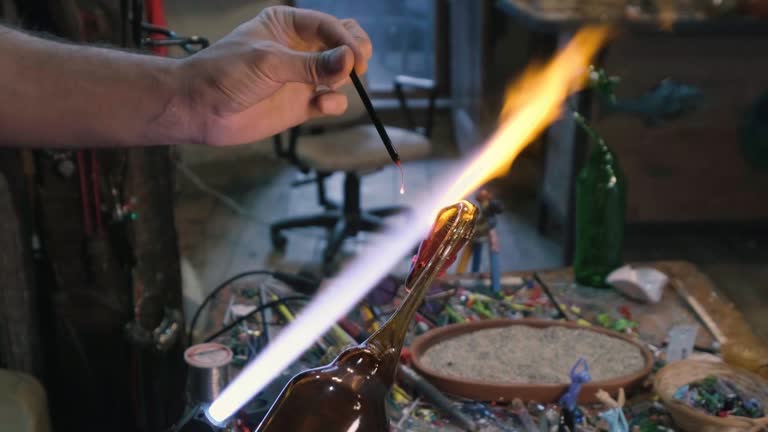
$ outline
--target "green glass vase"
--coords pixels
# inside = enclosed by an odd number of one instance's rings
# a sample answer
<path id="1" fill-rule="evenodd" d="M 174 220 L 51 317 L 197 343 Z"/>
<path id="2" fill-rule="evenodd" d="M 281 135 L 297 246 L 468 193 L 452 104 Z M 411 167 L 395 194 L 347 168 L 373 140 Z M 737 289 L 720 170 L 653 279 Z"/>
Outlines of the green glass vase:
<path id="1" fill-rule="evenodd" d="M 605 144 L 602 140 L 598 139 L 586 164 L 579 173 L 576 184 L 576 197 L 574 271 L 575 279 L 578 284 L 599 288 L 607 288 L 605 280 L 609 273 L 622 265 L 623 261 L 622 257 L 625 226 L 626 200 L 626 180 L 616 156 Z"/>

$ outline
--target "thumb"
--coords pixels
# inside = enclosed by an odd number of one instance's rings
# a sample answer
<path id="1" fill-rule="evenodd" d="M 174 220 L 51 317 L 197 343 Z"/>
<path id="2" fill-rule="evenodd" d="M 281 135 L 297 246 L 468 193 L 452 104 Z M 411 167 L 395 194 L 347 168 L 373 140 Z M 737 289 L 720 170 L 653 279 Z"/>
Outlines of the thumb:
<path id="1" fill-rule="evenodd" d="M 354 65 L 354 54 L 348 46 L 340 46 L 330 50 L 319 52 L 304 52 L 287 49 L 281 50 L 280 55 L 274 57 L 275 64 L 270 68 L 273 72 L 273 79 L 282 82 L 297 82 L 316 85 L 325 85 L 331 87 L 344 80 L 351 71 Z"/>

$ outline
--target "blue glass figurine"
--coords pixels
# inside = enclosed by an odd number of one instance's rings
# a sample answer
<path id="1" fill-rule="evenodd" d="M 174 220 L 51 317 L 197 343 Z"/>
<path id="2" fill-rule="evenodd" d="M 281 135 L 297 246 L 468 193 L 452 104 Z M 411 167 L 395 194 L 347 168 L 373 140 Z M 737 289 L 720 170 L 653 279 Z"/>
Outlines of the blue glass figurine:
<path id="1" fill-rule="evenodd" d="M 570 375 L 571 383 L 568 389 L 561 397 L 559 401 L 561 408 L 561 425 L 560 429 L 564 430 L 563 426 L 566 426 L 570 432 L 575 431 L 575 425 L 582 422 L 583 417 L 577 405 L 578 397 L 583 385 L 591 380 L 588 363 L 585 358 L 579 358 L 570 371 Z"/>
<path id="2" fill-rule="evenodd" d="M 598 391 L 596 397 L 610 409 L 598 414 L 608 425 L 608 432 L 629 432 L 629 427 L 623 409 L 625 402 L 625 394 L 623 388 L 619 390 L 618 400 L 614 400 L 608 393 L 602 390 Z"/>

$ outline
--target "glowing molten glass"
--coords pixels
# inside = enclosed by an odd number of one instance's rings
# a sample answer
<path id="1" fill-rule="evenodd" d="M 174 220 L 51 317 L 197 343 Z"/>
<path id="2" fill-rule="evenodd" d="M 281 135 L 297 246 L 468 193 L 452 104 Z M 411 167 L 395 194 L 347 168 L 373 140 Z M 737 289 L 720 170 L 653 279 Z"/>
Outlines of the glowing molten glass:
<path id="1" fill-rule="evenodd" d="M 437 211 L 464 198 L 491 179 L 507 172 L 514 159 L 541 131 L 561 114 L 563 104 L 570 93 L 580 88 L 585 81 L 590 61 L 607 37 L 607 30 L 602 28 L 588 28 L 577 33 L 571 42 L 546 65 L 528 69 L 517 83 L 509 88 L 502 112 L 500 126 L 479 154 L 465 165 L 458 167 L 454 174 L 438 179 L 437 188 L 441 193 L 419 197 L 412 203 L 413 215 L 406 225 L 391 228 L 365 246 L 353 260 L 335 277 L 327 281 L 309 305 L 250 363 L 209 408 L 206 413 L 213 422 L 224 422 L 274 379 L 363 298 L 369 290 L 389 272 L 427 233 Z"/>

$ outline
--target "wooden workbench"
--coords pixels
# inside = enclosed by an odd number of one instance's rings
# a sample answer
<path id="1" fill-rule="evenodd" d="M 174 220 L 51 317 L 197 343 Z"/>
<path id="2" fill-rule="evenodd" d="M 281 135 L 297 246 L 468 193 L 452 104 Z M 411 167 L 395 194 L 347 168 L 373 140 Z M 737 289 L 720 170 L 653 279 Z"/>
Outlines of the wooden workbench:
<path id="1" fill-rule="evenodd" d="M 573 273 L 571 268 L 560 268 L 537 272 L 562 304 L 579 306 L 583 318 L 592 321 L 597 313 L 610 312 L 615 316 L 619 307 L 626 306 L 632 314 L 632 319 L 638 323 L 639 334 L 643 340 L 657 346 L 662 344 L 670 327 L 679 324 L 688 324 L 695 323 L 700 325 L 697 340 L 697 346 L 710 347 L 715 340 L 693 312 L 671 286 L 666 286 L 661 302 L 657 304 L 642 304 L 629 299 L 612 289 L 597 289 L 578 286 L 573 283 Z M 758 341 L 766 345 L 752 330 L 742 314 L 731 301 L 720 292 L 711 280 L 692 263 L 684 261 L 659 261 L 661 262 L 631 263 L 634 267 L 645 266 L 654 267 L 669 276 L 670 280 L 675 279 L 682 283 L 686 290 L 701 303 L 729 340 Z M 207 319 L 203 319 L 201 329 L 205 329 L 204 334 L 219 329 L 229 301 L 229 289 L 225 289 L 213 303 Z M 508 276 L 531 277 L 532 271 L 521 271 L 504 274 Z M 259 282 L 258 278 L 254 280 L 245 281 L 237 286 L 246 286 Z M 448 275 L 443 277 L 444 281 L 449 282 L 458 276 Z"/>
<path id="2" fill-rule="evenodd" d="M 712 346 L 714 339 L 688 306 L 671 286 L 666 287 L 661 301 L 657 304 L 642 304 L 629 299 L 612 289 L 597 289 L 578 286 L 573 283 L 573 273 L 571 267 L 538 272 L 542 279 L 551 289 L 561 303 L 578 306 L 582 309 L 581 314 L 587 319 L 601 312 L 615 312 L 622 306 L 626 306 L 632 314 L 632 319 L 638 323 L 639 334 L 644 341 L 658 346 L 662 344 L 670 327 L 674 325 L 695 323 L 700 325 L 696 345 L 707 347 Z M 662 271 L 672 279 L 678 279 L 693 297 L 697 299 L 711 316 L 729 340 L 760 341 L 735 305 L 721 293 L 710 279 L 693 264 L 685 261 L 660 261 L 662 262 L 632 263 L 634 267 L 649 266 Z M 531 276 L 531 272 L 516 272 L 507 275 L 526 277 Z"/>
<path id="3" fill-rule="evenodd" d="M 599 289 L 577 286 L 573 283 L 573 273 L 571 268 L 561 268 L 537 272 L 562 304 L 580 306 L 582 316 L 589 319 L 598 313 L 614 311 L 623 306 L 630 310 L 632 317 L 638 324 L 640 337 L 646 342 L 660 347 L 670 327 L 674 325 L 696 323 L 701 324 L 696 345 L 708 347 L 712 345 L 713 339 L 706 329 L 698 320 L 686 304 L 671 287 L 667 287 L 659 304 L 641 304 L 628 299 L 612 289 Z M 716 322 L 727 338 L 742 340 L 758 340 L 740 312 L 717 288 L 712 281 L 693 264 L 682 261 L 661 261 L 663 262 L 631 263 L 635 266 L 652 266 L 683 284 L 687 291 L 698 300 Z M 214 330 L 225 314 L 229 296 L 226 290 L 213 307 L 210 316 L 214 320 L 206 320 L 210 331 Z M 528 278 L 532 276 L 532 271 L 506 273 L 504 279 L 512 277 Z M 458 279 L 466 279 L 466 275 L 446 275 L 440 280 L 456 283 Z M 644 392 L 633 397 L 632 401 L 641 401 L 651 397 L 650 393 Z M 250 279 L 237 286 L 256 286 L 258 279 Z M 444 425 L 441 430 L 456 431 L 461 430 L 451 425 Z"/>

